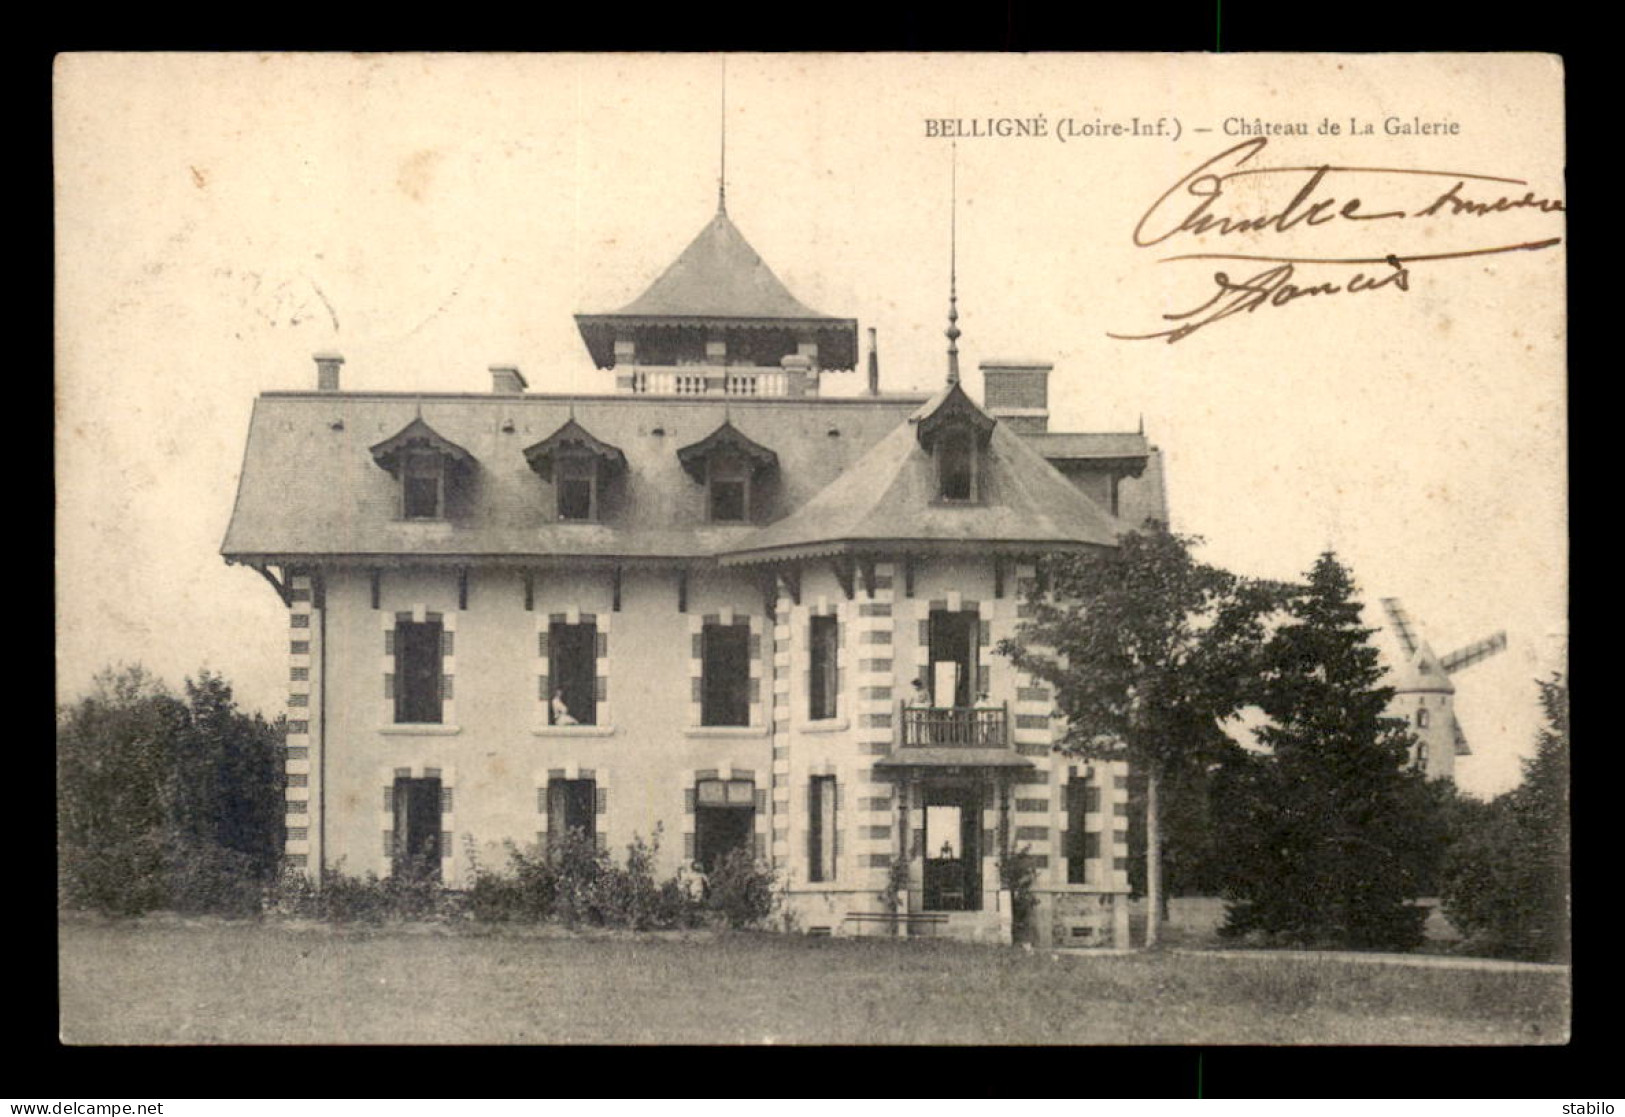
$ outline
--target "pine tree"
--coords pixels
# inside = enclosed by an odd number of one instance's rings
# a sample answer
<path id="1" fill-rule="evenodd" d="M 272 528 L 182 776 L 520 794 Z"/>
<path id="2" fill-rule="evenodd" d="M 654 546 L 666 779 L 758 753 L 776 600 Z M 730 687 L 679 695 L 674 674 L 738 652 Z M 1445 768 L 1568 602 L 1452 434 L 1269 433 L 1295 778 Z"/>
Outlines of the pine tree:
<path id="1" fill-rule="evenodd" d="M 1267 680 L 1261 705 L 1271 722 L 1258 735 L 1268 755 L 1252 756 L 1221 774 L 1221 793 L 1228 806 L 1221 819 L 1226 862 L 1227 935 L 1261 930 L 1293 943 L 1371 948 L 1408 948 L 1419 943 L 1426 911 L 1413 905 L 1439 848 L 1437 816 L 1421 775 L 1406 764 L 1412 743 L 1404 722 L 1383 716 L 1394 691 L 1379 684 L 1383 670 L 1360 619 L 1361 608 L 1348 573 L 1328 551 L 1319 558 L 1264 652 Z"/>
<path id="2" fill-rule="evenodd" d="M 1538 736 L 1536 756 L 1524 762 L 1521 785 L 1487 803 L 1477 803 L 1457 816 L 1443 874 L 1442 898 L 1446 915 L 1477 950 L 1511 957 L 1542 960 L 1567 960 L 1569 953 L 1570 830 L 1569 825 L 1569 700 L 1566 679 L 1556 675 L 1538 683 L 1547 723 Z"/>

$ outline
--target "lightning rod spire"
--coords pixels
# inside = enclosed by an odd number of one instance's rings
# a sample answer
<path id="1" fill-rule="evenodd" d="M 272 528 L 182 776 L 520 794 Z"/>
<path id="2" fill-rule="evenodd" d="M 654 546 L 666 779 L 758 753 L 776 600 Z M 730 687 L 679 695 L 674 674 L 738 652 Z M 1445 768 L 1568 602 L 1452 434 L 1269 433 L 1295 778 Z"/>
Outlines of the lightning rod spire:
<path id="1" fill-rule="evenodd" d="M 951 146 L 950 253 L 950 293 L 948 317 L 949 324 L 945 334 L 949 341 L 947 382 L 951 386 L 958 383 L 960 378 L 957 340 L 962 335 L 957 325 L 958 316 L 957 305 L 957 143 Z"/>
<path id="2" fill-rule="evenodd" d="M 721 96 L 719 129 L 720 133 L 718 203 L 718 214 L 726 214 L 726 54 L 721 56 Z"/>

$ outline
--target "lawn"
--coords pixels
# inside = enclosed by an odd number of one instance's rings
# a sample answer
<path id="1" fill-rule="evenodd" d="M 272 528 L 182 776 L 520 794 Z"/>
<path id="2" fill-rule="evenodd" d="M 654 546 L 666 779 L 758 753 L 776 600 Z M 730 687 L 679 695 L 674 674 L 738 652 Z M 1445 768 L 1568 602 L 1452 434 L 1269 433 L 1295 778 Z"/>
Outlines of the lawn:
<path id="1" fill-rule="evenodd" d="M 71 916 L 60 923 L 61 1035 L 67 1043 L 497 1043 L 1518 1044 L 1563 1042 L 1567 1037 L 1569 992 L 1566 973 L 1427 970 L 1334 961 L 1181 955 L 1076 956 L 936 942 L 822 939 L 770 935 L 676 936 L 456 929 L 433 925 L 372 928 L 152 918 L 123 923 Z"/>

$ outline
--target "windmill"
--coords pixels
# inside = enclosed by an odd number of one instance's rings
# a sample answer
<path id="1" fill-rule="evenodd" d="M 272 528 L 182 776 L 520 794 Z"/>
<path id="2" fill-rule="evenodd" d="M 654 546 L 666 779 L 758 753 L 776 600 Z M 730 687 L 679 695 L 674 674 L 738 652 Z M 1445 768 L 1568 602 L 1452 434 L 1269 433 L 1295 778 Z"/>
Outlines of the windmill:
<path id="1" fill-rule="evenodd" d="M 1454 757 L 1472 754 L 1453 708 L 1455 688 L 1449 677 L 1502 651 L 1508 646 L 1504 630 L 1464 646 L 1442 657 L 1435 654 L 1426 640 L 1422 639 L 1397 598 L 1383 598 L 1381 602 L 1406 660 L 1389 681 L 1396 693 L 1389 714 L 1406 718 L 1419 742 L 1416 762 L 1429 777 L 1453 779 Z"/>

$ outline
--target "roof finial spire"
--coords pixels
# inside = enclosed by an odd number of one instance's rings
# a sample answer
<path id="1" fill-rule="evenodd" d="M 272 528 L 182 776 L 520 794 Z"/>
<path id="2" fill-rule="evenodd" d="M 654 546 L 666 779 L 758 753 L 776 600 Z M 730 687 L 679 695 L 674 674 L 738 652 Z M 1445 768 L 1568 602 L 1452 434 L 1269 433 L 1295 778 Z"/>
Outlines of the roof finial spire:
<path id="1" fill-rule="evenodd" d="M 726 214 L 726 57 L 724 53 L 721 57 L 721 88 L 719 173 L 718 196 L 718 214 Z"/>
<path id="2" fill-rule="evenodd" d="M 957 213 L 957 146 L 956 141 L 951 148 L 950 258 L 950 302 L 948 314 L 949 325 L 945 333 L 949 341 L 947 382 L 951 386 L 959 382 L 959 372 L 957 340 L 962 335 L 957 325 L 957 240 L 956 235 Z"/>

